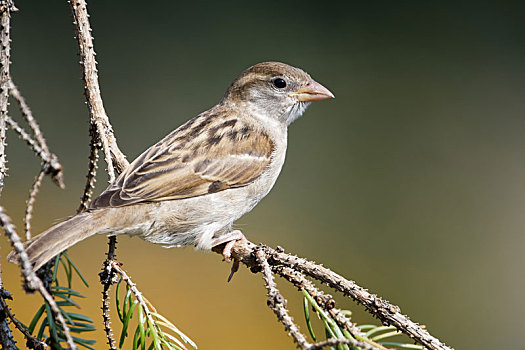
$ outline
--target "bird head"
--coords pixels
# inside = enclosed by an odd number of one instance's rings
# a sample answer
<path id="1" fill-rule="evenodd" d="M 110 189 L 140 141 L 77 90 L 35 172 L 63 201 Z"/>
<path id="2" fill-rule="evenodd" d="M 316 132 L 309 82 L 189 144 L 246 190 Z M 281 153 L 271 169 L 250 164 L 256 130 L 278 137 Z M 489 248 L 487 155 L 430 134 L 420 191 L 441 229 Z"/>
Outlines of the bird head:
<path id="1" fill-rule="evenodd" d="M 254 65 L 246 70 L 232 83 L 227 92 L 224 99 L 249 109 L 250 112 L 262 118 L 274 118 L 288 125 L 302 115 L 311 102 L 332 98 L 335 96 L 326 88 L 311 78 L 309 74 L 298 68 L 279 62 L 264 62 Z"/>

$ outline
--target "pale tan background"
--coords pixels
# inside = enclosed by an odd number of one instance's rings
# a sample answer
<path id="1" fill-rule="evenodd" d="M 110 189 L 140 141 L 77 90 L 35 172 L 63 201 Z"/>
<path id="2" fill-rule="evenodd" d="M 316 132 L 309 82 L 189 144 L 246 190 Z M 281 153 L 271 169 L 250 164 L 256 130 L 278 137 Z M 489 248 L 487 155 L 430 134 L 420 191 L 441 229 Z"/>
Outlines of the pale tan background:
<path id="1" fill-rule="evenodd" d="M 319 261 L 401 306 L 416 321 L 426 324 L 432 333 L 458 349 L 522 348 L 525 305 L 523 295 L 525 180 L 524 27 L 520 2 L 390 2 L 367 4 L 360 2 L 268 1 L 196 2 L 90 1 L 90 7 L 104 100 L 121 147 L 130 159 L 189 118 L 217 103 L 232 79 L 245 68 L 263 60 L 279 60 L 302 67 L 335 93 L 336 100 L 317 103 L 290 128 L 288 160 L 273 191 L 255 210 L 240 221 L 239 226 L 252 241 L 283 246 L 290 251 Z M 227 285 L 228 267 L 217 254 L 195 252 L 191 248 L 168 250 L 134 239 L 119 239 L 118 256 L 149 299 L 204 349 L 294 349 L 292 344 L 266 306 L 261 278 L 243 270 Z M 46 181 L 36 206 L 35 231 L 41 231 L 60 218 L 73 214 L 83 187 L 88 154 L 88 126 L 69 8 L 65 2 L 18 1 L 19 12 L 13 16 L 12 73 L 37 117 L 53 151 L 57 153 L 65 169 L 67 189 L 62 191 Z M 10 173 L 1 201 L 20 228 L 27 191 L 40 166 L 30 151 L 10 132 L 8 153 Z M 106 239 L 98 236 L 70 249 L 73 257 L 92 285 L 90 290 L 77 287 L 88 296 L 81 310 L 100 323 L 100 290 L 97 277 L 106 249 Z M 18 269 L 4 261 L 9 249 L 3 237 L 0 250 L 3 281 L 15 296 L 14 311 L 28 323 L 40 297 L 22 295 Z M 292 309 L 299 312 L 301 300 L 292 288 L 283 288 Z M 103 332 L 97 331 L 98 348 L 104 348 Z M 357 322 L 369 322 L 363 313 L 356 313 Z M 99 177 L 98 192 L 106 186 L 106 178 Z M 349 301 L 340 306 L 360 310 Z"/>

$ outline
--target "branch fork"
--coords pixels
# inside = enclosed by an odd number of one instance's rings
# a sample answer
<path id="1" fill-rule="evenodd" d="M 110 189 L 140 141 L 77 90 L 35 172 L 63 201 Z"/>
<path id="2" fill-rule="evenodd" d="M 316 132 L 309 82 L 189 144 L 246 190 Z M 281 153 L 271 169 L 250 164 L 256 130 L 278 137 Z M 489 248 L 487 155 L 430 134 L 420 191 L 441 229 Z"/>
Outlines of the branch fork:
<path id="1" fill-rule="evenodd" d="M 305 276 L 310 277 L 326 284 L 331 288 L 354 300 L 365 307 L 367 311 L 387 325 L 393 326 L 397 329 L 428 349 L 435 350 L 453 350 L 433 336 L 426 330 L 403 314 L 398 306 L 394 305 L 361 287 L 353 281 L 348 280 L 327 268 L 323 266 L 299 257 L 287 253 L 280 247 L 276 250 L 262 244 L 258 246 L 246 240 L 239 240 L 232 246 L 232 258 L 241 262 L 254 272 L 262 272 L 268 294 L 268 305 L 276 314 L 278 319 L 285 327 L 301 349 L 319 349 L 323 347 L 338 344 L 347 344 L 365 349 L 385 349 L 378 344 L 368 342 L 361 332 L 335 307 L 335 303 L 332 297 L 318 290 Z M 272 273 L 276 273 L 293 284 L 300 289 L 313 294 L 328 313 L 345 329 L 354 337 L 353 343 L 349 343 L 347 339 L 330 339 L 325 342 L 316 344 L 309 344 L 288 315 L 285 302 L 276 302 L 276 298 L 284 300 L 277 288 Z M 212 249 L 220 254 L 222 246 L 217 246 Z"/>

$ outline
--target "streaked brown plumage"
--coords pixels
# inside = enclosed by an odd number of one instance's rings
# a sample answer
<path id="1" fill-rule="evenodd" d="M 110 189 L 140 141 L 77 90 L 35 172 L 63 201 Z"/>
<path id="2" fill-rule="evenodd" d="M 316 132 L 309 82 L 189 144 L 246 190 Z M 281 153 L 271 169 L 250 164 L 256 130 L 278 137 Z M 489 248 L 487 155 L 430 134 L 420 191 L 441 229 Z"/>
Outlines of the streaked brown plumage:
<path id="1" fill-rule="evenodd" d="M 54 226 L 26 243 L 26 250 L 36 270 L 59 252 L 94 234 L 118 235 L 123 234 L 136 235 L 148 241 L 168 246 L 194 245 L 198 248 L 205 249 L 242 238 L 240 231 L 232 231 L 233 222 L 253 208 L 272 188 L 284 162 L 287 142 L 287 126 L 304 112 L 309 102 L 334 97 L 331 93 L 300 69 L 276 62 L 264 62 L 251 67 L 242 73 L 231 85 L 220 103 L 184 124 L 144 152 L 93 202 L 88 210 Z M 12 252 L 7 259 L 17 262 L 17 256 Z M 228 259 L 231 244 L 226 246 L 224 254 Z"/>
<path id="2" fill-rule="evenodd" d="M 257 131 L 247 123 L 234 117 L 224 116 L 209 111 L 189 121 L 174 131 L 137 158 L 122 174 L 115 183 L 111 186 L 92 203 L 91 208 L 118 207 L 146 201 L 159 201 L 188 198 L 246 185 L 261 175 L 270 162 L 274 147 L 272 140 L 266 133 Z"/>

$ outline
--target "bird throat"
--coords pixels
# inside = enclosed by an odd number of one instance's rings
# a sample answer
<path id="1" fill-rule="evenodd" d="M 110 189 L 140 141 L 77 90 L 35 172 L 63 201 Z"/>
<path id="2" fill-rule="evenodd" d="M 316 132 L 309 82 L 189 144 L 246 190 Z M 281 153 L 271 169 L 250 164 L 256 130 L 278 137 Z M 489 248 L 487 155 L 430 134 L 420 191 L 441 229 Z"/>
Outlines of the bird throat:
<path id="1" fill-rule="evenodd" d="M 287 125 L 289 125 L 301 116 L 305 111 L 310 104 L 310 102 L 302 102 L 298 101 L 298 102 L 294 104 L 286 110 L 283 114 L 283 118 L 286 122 Z"/>

